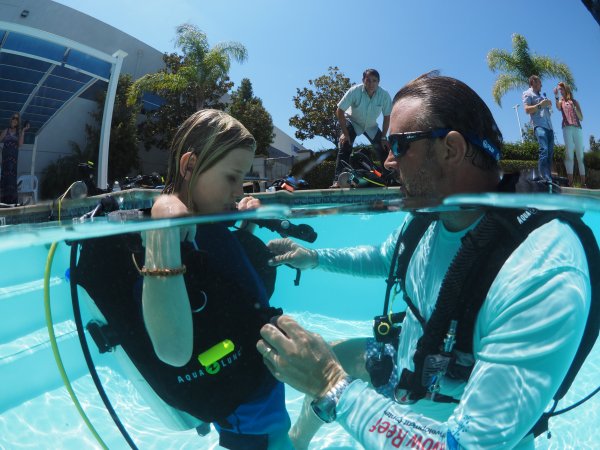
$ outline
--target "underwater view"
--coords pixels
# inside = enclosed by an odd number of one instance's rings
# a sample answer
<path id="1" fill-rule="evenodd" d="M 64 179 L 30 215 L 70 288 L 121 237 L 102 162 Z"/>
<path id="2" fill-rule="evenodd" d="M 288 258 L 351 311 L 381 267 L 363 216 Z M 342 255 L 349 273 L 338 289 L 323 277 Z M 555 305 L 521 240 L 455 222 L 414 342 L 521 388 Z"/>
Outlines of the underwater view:
<path id="1" fill-rule="evenodd" d="M 209 0 L 160 1 L 0 0 L 0 449 L 145 449 L 318 450 L 600 449 L 600 179 L 599 0 L 476 1 L 361 2 Z"/>
<path id="2" fill-rule="evenodd" d="M 91 239 L 125 233 L 133 235 L 158 227 L 179 227 L 221 219 L 229 223 L 243 219 L 269 225 L 285 219 L 305 232 L 310 229 L 311 243 L 298 239 L 294 240 L 310 248 L 335 248 L 379 244 L 403 222 L 407 214 L 404 203 L 392 201 L 374 204 L 307 207 L 292 210 L 282 206 L 267 206 L 257 211 L 235 215 L 155 221 L 138 219 L 128 220 L 100 217 L 80 224 L 76 219 L 66 224 L 19 225 L 2 228 L 1 314 L 0 379 L 2 390 L 0 409 L 0 447 L 9 449 L 42 448 L 129 448 L 128 444 L 108 412 L 92 379 L 79 340 L 69 284 L 72 271 L 71 252 L 76 241 L 83 245 Z M 147 383 L 119 348 L 100 354 L 98 342 L 90 334 L 90 323 L 103 318 L 85 289 L 77 287 L 85 338 L 97 376 L 118 419 L 136 448 L 218 448 L 218 434 L 214 431 L 200 437 L 194 428 L 173 414 L 173 410 L 154 396 Z M 372 318 L 381 313 L 386 289 L 385 280 L 311 270 L 303 270 L 299 285 L 295 286 L 296 271 L 286 266 L 279 266 L 270 305 L 281 308 L 307 329 L 320 334 L 329 342 L 348 338 L 372 336 Z M 441 205 L 425 208 L 426 212 L 535 207 L 541 210 L 561 210 L 583 213 L 584 222 L 598 234 L 600 227 L 600 201 L 594 198 L 547 194 L 525 195 L 490 194 L 450 197 Z M 550 420 L 551 439 L 544 434 L 536 439 L 536 448 L 597 448 L 596 425 L 600 419 L 600 396 L 595 396 L 584 404 Z M 597 342 L 558 409 L 571 405 L 597 388 L 597 374 L 600 367 L 600 346 Z M 312 442 L 310 449 L 358 449 L 363 448 L 337 424 L 323 426 Z M 87 428 L 64 384 L 53 355 L 47 325 L 52 327 L 65 374 L 96 435 Z M 300 413 L 303 395 L 286 385 L 285 404 L 293 423 Z M 254 234 L 264 242 L 282 237 L 278 233 L 261 226 Z M 119 264 L 98 249 L 102 265 Z M 44 293 L 49 295 L 50 320 L 44 313 Z M 52 244 L 57 243 L 52 262 L 47 258 Z M 398 300 L 393 306 L 398 312 L 407 306 Z"/>

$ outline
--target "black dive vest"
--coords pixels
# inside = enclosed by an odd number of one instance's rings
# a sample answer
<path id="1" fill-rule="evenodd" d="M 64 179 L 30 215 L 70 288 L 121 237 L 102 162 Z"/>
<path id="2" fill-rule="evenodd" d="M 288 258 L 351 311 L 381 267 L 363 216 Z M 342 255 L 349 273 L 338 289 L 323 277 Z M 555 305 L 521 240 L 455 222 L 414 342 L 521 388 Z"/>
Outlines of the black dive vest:
<path id="1" fill-rule="evenodd" d="M 594 235 L 578 214 L 559 211 L 542 211 L 534 209 L 520 210 L 489 210 L 474 229 L 468 232 L 462 239 L 462 244 L 450 265 L 442 283 L 436 304 L 430 318 L 426 323 L 406 293 L 404 299 L 423 327 L 425 334 L 419 339 L 413 359 L 415 368 L 414 373 L 404 368 L 398 387 L 407 399 L 414 402 L 425 397 L 428 393 L 427 361 L 435 361 L 443 351 L 444 342 L 452 320 L 456 321 L 456 343 L 453 349 L 445 376 L 467 381 L 473 368 L 473 333 L 475 321 L 492 283 L 507 259 L 535 229 L 555 219 L 562 221 L 570 226 L 579 238 L 585 250 L 589 271 L 592 294 L 591 305 L 583 336 L 577 352 L 568 372 L 553 398 L 554 404 L 551 411 L 545 413 L 532 429 L 536 436 L 547 430 L 549 418 L 553 415 L 556 404 L 566 393 L 598 337 L 600 326 L 600 252 Z M 392 283 L 398 282 L 403 291 L 408 265 L 416 247 L 427 229 L 437 216 L 430 214 L 417 214 L 409 224 L 396 245 L 386 297 L 386 310 Z M 459 402 L 453 398 L 438 394 L 434 399 L 441 402 Z M 465 359 L 471 361 L 469 365 L 464 364 Z M 459 362 L 456 356 L 462 354 Z"/>
<path id="2" fill-rule="evenodd" d="M 111 340 L 104 349 L 120 344 L 137 368 L 157 394 L 171 406 L 186 412 L 206 422 L 220 422 L 233 412 L 239 405 L 268 391 L 276 382 L 267 369 L 255 347 L 261 327 L 281 311 L 268 307 L 268 298 L 272 292 L 276 272 L 266 265 L 269 252 L 259 239 L 245 232 L 231 233 L 223 224 L 198 225 L 197 238 L 199 250 L 195 250 L 191 244 L 182 245 L 182 261 L 186 266 L 185 282 L 193 312 L 194 347 L 192 359 L 181 368 L 168 365 L 157 358 L 143 322 L 141 301 L 142 279 L 132 261 L 132 253 L 141 268 L 145 257 L 139 234 L 120 235 L 80 241 L 81 251 L 76 270 L 72 274 L 78 284 L 85 288 L 106 319 L 109 328 L 103 328 L 103 336 Z M 236 346 L 234 351 L 206 367 L 199 362 L 198 355 L 227 338 Z M 250 244 L 254 251 L 246 255 L 241 243 L 247 248 Z M 262 272 L 262 279 L 257 272 Z M 209 251 L 204 250 L 212 245 Z"/>

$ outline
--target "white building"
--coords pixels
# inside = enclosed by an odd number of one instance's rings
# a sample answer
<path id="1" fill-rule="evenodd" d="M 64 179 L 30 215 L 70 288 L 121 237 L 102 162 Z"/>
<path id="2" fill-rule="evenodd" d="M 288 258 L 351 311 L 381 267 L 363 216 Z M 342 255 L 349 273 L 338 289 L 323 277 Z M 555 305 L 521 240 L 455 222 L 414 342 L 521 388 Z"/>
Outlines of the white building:
<path id="1" fill-rule="evenodd" d="M 85 148 L 85 124 L 92 121 L 89 113 L 96 110 L 95 93 L 108 88 L 111 75 L 121 63 L 120 71 L 131 75 L 136 79 L 147 73 L 154 72 L 163 67 L 162 53 L 129 35 L 88 15 L 49 0 L 2 0 L 0 11 L 0 127 L 5 126 L 13 113 L 19 111 L 23 119 L 31 122 L 25 145 L 20 150 L 18 173 L 23 174 L 32 172 L 40 178 L 46 166 L 61 156 L 71 153 L 71 141 Z M 275 127 L 275 139 L 270 150 L 273 158 L 287 157 L 291 162 L 306 150 L 299 143 Z M 158 151 L 140 151 L 143 173 L 165 172 L 165 152 Z M 261 177 L 270 175 L 261 171 Z"/>

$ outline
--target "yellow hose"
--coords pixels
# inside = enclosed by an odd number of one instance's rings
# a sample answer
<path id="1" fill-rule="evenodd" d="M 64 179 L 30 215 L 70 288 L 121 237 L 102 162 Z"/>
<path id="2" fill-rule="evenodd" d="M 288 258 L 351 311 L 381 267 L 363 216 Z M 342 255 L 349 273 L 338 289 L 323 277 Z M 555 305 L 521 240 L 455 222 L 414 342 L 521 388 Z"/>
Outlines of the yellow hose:
<path id="1" fill-rule="evenodd" d="M 85 423 L 102 448 L 108 450 L 108 448 L 97 432 L 84 411 L 74 391 L 68 378 L 59 352 L 53 327 L 53 323 L 51 311 L 49 288 L 49 283 L 52 264 L 57 245 L 55 241 L 50 248 L 47 259 L 44 276 L 44 303 L 46 323 L 49 335 L 51 345 L 56 364 L 64 384 L 74 404 Z"/>

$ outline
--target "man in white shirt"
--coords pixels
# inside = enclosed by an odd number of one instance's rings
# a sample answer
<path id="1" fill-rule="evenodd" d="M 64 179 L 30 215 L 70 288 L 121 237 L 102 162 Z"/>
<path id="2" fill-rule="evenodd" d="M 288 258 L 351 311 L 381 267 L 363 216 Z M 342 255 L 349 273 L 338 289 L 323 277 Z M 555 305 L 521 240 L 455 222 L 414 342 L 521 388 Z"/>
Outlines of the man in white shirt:
<path id="1" fill-rule="evenodd" d="M 301 431 L 296 423 L 291 434 L 296 449 L 306 448 L 318 421 L 337 421 L 367 449 L 411 447 L 436 449 L 481 448 L 533 448 L 534 440 L 531 431 L 563 381 L 580 343 L 591 302 L 590 271 L 582 244 L 571 226 L 554 218 L 533 230 L 504 262 L 488 290 L 475 321 L 472 336 L 471 374 L 465 382 L 442 375 L 433 394 L 416 400 L 396 388 L 400 372 L 415 371 L 415 350 L 434 312 L 443 280 L 467 233 L 484 221 L 481 210 L 442 211 L 424 232 L 408 264 L 403 291 L 413 301 L 403 321 L 395 361 L 397 367 L 390 378 L 391 393 L 367 384 L 371 379 L 365 365 L 365 342 L 348 341 L 334 350 L 318 335 L 308 332 L 286 315 L 263 327 L 257 347 L 274 376 L 308 395 L 315 417 L 303 415 Z M 385 165 L 396 173 L 408 198 L 444 197 L 459 193 L 495 192 L 500 179 L 498 161 L 503 139 L 488 107 L 471 88 L 457 80 L 428 73 L 407 84 L 395 95 L 389 134 L 391 150 Z M 305 249 L 289 240 L 278 240 L 269 245 L 274 254 L 273 263 L 369 276 L 387 277 L 399 230 L 381 245 L 318 251 Z M 447 403 L 435 402 L 441 396 L 454 400 Z M 528 220 L 525 213 L 518 220 Z"/>
<path id="2" fill-rule="evenodd" d="M 339 187 L 338 180 L 339 174 L 346 170 L 345 163 L 349 164 L 350 157 L 356 136 L 364 134 L 373 146 L 376 151 L 382 165 L 389 150 L 387 139 L 391 109 L 391 98 L 388 92 L 379 87 L 380 75 L 376 69 L 366 69 L 363 74 L 362 84 L 355 85 L 348 90 L 338 104 L 336 115 L 342 131 L 339 142 L 339 149 L 336 164 L 333 187 Z M 377 119 L 383 113 L 383 130 L 379 129 Z"/>

